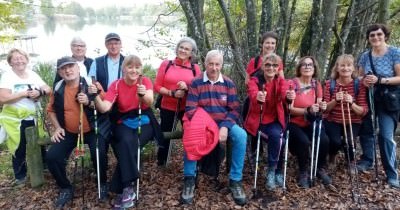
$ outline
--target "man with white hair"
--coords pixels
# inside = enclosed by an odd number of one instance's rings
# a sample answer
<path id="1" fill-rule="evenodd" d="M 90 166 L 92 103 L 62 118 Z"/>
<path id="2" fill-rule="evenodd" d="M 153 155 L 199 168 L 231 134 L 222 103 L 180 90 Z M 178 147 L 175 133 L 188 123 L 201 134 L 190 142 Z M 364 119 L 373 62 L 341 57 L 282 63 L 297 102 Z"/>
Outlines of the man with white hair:
<path id="1" fill-rule="evenodd" d="M 229 188 L 236 204 L 243 205 L 246 203 L 246 197 L 242 182 L 242 173 L 244 162 L 246 147 L 247 133 L 238 125 L 239 117 L 239 102 L 237 98 L 237 94 L 236 87 L 233 81 L 226 76 L 221 74 L 221 70 L 223 66 L 223 57 L 222 53 L 216 50 L 211 50 L 206 54 L 205 65 L 206 69 L 203 74 L 193 79 L 189 89 L 186 106 L 185 114 L 190 120 L 193 116 L 197 107 L 203 108 L 217 124 L 219 128 L 219 144 L 226 144 L 227 137 L 229 136 L 232 147 L 232 155 L 229 179 Z M 196 169 L 197 161 L 189 160 L 185 151 L 184 158 L 184 184 L 181 197 L 183 203 L 188 204 L 192 203 L 194 196 Z"/>

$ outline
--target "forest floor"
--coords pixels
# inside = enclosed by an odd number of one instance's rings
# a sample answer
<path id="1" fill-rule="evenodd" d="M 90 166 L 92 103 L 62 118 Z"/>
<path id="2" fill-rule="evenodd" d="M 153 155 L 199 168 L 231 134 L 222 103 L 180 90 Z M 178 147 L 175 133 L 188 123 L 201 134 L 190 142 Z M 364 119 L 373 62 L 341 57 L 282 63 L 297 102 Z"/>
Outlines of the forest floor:
<path id="1" fill-rule="evenodd" d="M 225 168 L 225 164 L 223 164 L 219 178 L 221 184 L 217 187 L 213 184 L 211 177 L 201 174 L 198 180 L 198 186 L 195 192 L 195 199 L 193 205 L 184 205 L 180 203 L 179 199 L 183 183 L 183 171 L 182 148 L 178 148 L 173 157 L 170 165 L 166 168 L 158 167 L 153 154 L 147 154 L 143 159 L 143 165 L 140 186 L 140 199 L 135 209 L 224 209 L 358 209 L 400 209 L 400 190 L 392 189 L 386 183 L 383 168 L 379 164 L 379 182 L 374 182 L 375 174 L 373 170 L 358 175 L 358 188 L 350 183 L 343 154 L 339 155 L 336 168 L 329 171 L 333 179 L 333 187 L 325 187 L 318 179 L 315 186 L 309 189 L 301 189 L 296 185 L 297 170 L 295 157 L 290 156 L 288 163 L 287 184 L 287 193 L 280 189 L 270 192 L 265 189 L 265 176 L 264 163 L 260 167 L 257 185 L 258 191 L 257 196 L 253 197 L 253 186 L 254 178 L 246 158 L 243 182 L 248 199 L 248 203 L 242 207 L 235 204 L 228 189 L 228 178 Z M 54 209 L 53 205 L 58 195 L 58 190 L 52 177 L 49 172 L 45 172 L 46 185 L 35 189 L 30 188 L 29 182 L 23 187 L 13 187 L 11 160 L 10 154 L 2 149 L 0 153 L 0 209 Z M 110 193 L 110 201 L 101 203 L 97 199 L 97 189 L 96 178 L 91 167 L 87 165 L 83 183 L 79 174 L 75 186 L 75 199 L 66 208 L 71 209 L 112 209 L 111 200 L 115 195 Z M 108 176 L 110 180 L 116 161 L 110 151 Z M 355 202 L 352 198 L 352 191 L 359 195 L 359 203 Z M 69 162 L 68 173 L 71 178 L 73 161 Z M 82 197 L 84 187 L 84 205 Z"/>

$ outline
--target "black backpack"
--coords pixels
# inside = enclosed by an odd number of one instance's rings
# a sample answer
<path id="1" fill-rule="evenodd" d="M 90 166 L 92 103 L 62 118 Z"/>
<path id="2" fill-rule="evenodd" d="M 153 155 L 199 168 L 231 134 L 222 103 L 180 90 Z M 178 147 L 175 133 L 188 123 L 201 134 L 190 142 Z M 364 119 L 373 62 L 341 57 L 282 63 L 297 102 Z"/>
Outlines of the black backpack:
<path id="1" fill-rule="evenodd" d="M 155 102 L 154 107 L 159 109 L 161 108 L 162 94 L 158 94 L 158 95 Z M 192 72 L 194 77 L 196 76 L 195 65 L 194 63 L 191 63 L 191 67 L 189 68 L 185 66 L 181 65 L 177 65 L 179 66 L 186 69 L 190 69 Z M 170 59 L 165 69 L 165 71 L 164 75 L 165 75 L 173 63 L 172 59 L 171 61 Z"/>

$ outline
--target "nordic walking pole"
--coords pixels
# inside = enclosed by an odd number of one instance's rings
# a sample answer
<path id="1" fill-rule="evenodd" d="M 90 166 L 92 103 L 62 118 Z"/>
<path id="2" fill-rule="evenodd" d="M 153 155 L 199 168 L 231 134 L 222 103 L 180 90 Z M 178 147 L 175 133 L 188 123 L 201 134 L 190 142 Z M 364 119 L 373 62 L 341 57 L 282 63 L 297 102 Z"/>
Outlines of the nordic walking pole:
<path id="1" fill-rule="evenodd" d="M 176 129 L 178 121 L 178 118 L 180 110 L 181 99 L 180 97 L 177 101 L 177 103 L 174 117 L 173 126 L 171 132 L 174 132 Z M 173 143 L 171 141 L 173 140 L 170 140 L 170 142 L 168 149 L 168 153 L 166 163 L 165 165 L 168 166 L 168 164 L 169 164 L 172 152 L 172 147 L 174 146 L 170 143 Z"/>
<path id="2" fill-rule="evenodd" d="M 315 159 L 314 176 L 314 178 L 317 177 L 316 176 L 318 165 L 319 152 L 320 142 L 321 133 L 322 125 L 322 113 L 317 113 L 319 114 L 318 119 L 319 120 L 318 125 L 319 123 L 318 127 L 317 142 L 316 154 L 314 155 L 316 156 Z M 314 179 L 314 181 L 316 180 Z"/>
<path id="3" fill-rule="evenodd" d="M 375 182 L 378 182 L 379 180 L 378 168 L 377 153 L 377 136 L 376 123 L 376 119 L 374 103 L 374 87 L 372 86 L 368 88 L 368 100 L 370 107 L 372 125 L 374 141 L 374 158 L 375 176 Z"/>
<path id="4" fill-rule="evenodd" d="M 257 180 L 258 172 L 259 156 L 261 137 L 261 127 L 263 111 L 263 102 L 258 101 L 258 104 L 260 104 L 260 109 L 259 122 L 258 133 L 257 144 L 256 155 L 255 172 L 253 189 L 254 193 L 254 198 L 257 193 Z M 261 89 L 259 85 L 259 90 L 265 93 L 265 85 L 263 85 L 262 84 Z"/>
<path id="5" fill-rule="evenodd" d="M 84 140 L 83 121 L 83 114 L 84 110 L 83 108 L 83 104 L 80 104 L 80 126 L 79 124 L 80 130 L 80 151 L 81 164 L 82 182 L 82 202 L 83 206 L 85 203 L 85 199 L 84 194 L 85 196 L 84 178 Z M 85 93 L 82 81 L 80 81 L 80 87 L 81 93 Z"/>
<path id="6" fill-rule="evenodd" d="M 141 112 L 142 112 L 141 108 L 142 98 L 144 95 L 138 93 L 139 98 L 138 111 L 138 135 L 137 142 L 138 146 L 137 155 L 137 163 L 138 171 L 140 174 L 140 157 L 141 147 L 140 143 L 141 127 Z M 140 178 L 137 178 L 136 195 L 137 203 L 139 200 L 139 189 Z M 138 79 L 139 81 L 139 85 L 142 85 L 142 74 L 140 74 Z"/>
<path id="7" fill-rule="evenodd" d="M 101 191 L 100 186 L 101 188 L 100 179 L 100 175 L 99 154 L 99 150 L 98 133 L 98 127 L 97 114 L 97 110 L 95 104 L 94 106 L 94 120 L 96 141 L 96 165 L 97 175 L 98 193 L 98 198 L 101 199 Z M 96 83 L 96 79 L 93 75 L 92 77 L 92 84 L 95 85 Z"/>
<path id="8" fill-rule="evenodd" d="M 286 129 L 285 149 L 284 163 L 283 186 L 283 191 L 286 192 L 286 183 L 287 167 L 288 153 L 289 147 L 288 149 L 289 141 L 289 128 L 288 126 L 290 122 L 291 118 L 291 116 L 290 111 L 292 107 L 292 103 L 293 101 L 287 99 L 288 107 L 287 105 L 288 111 L 288 119 Z M 291 83 L 289 86 L 289 90 L 293 90 L 293 87 Z"/>
<path id="9" fill-rule="evenodd" d="M 349 103 L 345 103 L 347 104 L 348 115 L 349 127 L 350 135 L 351 145 L 352 143 L 353 160 L 357 159 L 356 158 L 356 153 L 354 141 L 353 136 L 352 124 L 351 115 L 351 108 Z M 357 167 L 354 167 L 355 171 L 355 181 L 357 194 L 355 194 L 353 196 L 357 201 L 358 204 L 359 202 L 358 195 L 359 197 L 358 188 L 359 190 L 358 181 L 358 172 Z M 353 192 L 355 193 L 354 190 L 354 188 L 353 187 Z M 357 197 L 357 198 L 355 197 L 356 195 Z M 354 98 L 353 101 L 354 103 Z"/>

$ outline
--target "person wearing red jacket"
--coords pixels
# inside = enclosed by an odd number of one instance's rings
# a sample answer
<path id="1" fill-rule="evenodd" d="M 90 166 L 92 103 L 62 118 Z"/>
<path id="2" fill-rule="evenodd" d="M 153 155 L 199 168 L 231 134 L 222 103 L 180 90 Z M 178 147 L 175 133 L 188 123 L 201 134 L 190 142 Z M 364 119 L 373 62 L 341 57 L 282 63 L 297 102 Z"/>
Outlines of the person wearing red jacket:
<path id="1" fill-rule="evenodd" d="M 161 64 L 158 70 L 154 85 L 155 92 L 163 96 L 162 97 L 160 108 L 161 128 L 163 132 L 167 132 L 173 129 L 176 113 L 179 120 L 182 120 L 186 103 L 187 92 L 193 78 L 201 74 L 200 67 L 192 61 L 195 57 L 197 50 L 196 42 L 192 38 L 184 37 L 178 43 L 176 47 L 176 57 L 173 61 L 168 60 L 164 60 Z M 167 159 L 170 142 L 171 141 L 166 139 L 164 145 L 160 145 L 157 156 L 158 161 L 158 165 L 165 165 Z"/>
<path id="2" fill-rule="evenodd" d="M 249 112 L 244 125 L 245 129 L 253 136 L 257 136 L 257 130 L 260 129 L 263 134 L 263 138 L 266 142 L 267 140 L 265 136 L 268 136 L 268 165 L 266 186 L 268 190 L 272 190 L 276 188 L 276 183 L 281 186 L 283 185 L 283 176 L 281 172 L 282 161 L 280 155 L 284 144 L 282 136 L 282 132 L 286 126 L 284 108 L 286 94 L 289 94 L 287 82 L 278 73 L 279 62 L 281 64 L 281 59 L 278 55 L 271 53 L 263 57 L 263 61 L 261 67 L 262 71 L 251 78 L 247 86 L 250 103 Z M 290 97 L 295 97 L 295 93 L 292 89 Z M 263 108 L 262 114 L 260 104 L 262 104 Z M 262 115 L 260 123 L 260 114 Z"/>

